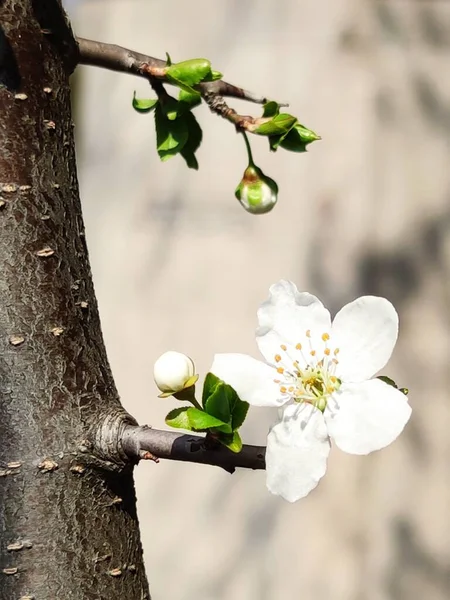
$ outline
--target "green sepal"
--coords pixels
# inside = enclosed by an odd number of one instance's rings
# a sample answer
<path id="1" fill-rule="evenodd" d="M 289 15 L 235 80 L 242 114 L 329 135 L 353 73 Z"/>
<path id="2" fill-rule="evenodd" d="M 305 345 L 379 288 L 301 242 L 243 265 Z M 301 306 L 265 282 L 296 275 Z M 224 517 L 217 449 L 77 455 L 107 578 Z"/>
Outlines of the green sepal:
<path id="1" fill-rule="evenodd" d="M 269 121 L 261 125 L 253 131 L 253 133 L 270 136 L 274 135 L 278 135 L 287 134 L 290 130 L 297 122 L 297 118 L 290 115 L 286 113 L 278 114 Z"/>
<path id="2" fill-rule="evenodd" d="M 192 430 L 189 418 L 187 413 L 190 407 L 180 407 L 172 410 L 166 415 L 165 419 L 165 423 L 170 426 L 175 428 L 179 428 L 188 430 Z"/>
<path id="3" fill-rule="evenodd" d="M 276 116 L 279 115 L 279 109 L 280 107 L 278 103 L 274 101 L 267 101 L 263 106 L 263 118 L 271 118 Z"/>
<path id="4" fill-rule="evenodd" d="M 407 396 L 409 393 L 409 389 L 404 387 L 400 388 L 398 386 L 395 381 L 387 376 L 383 375 L 376 378 L 391 386 L 397 389 L 405 395 Z"/>
<path id="5" fill-rule="evenodd" d="M 172 65 L 172 61 L 170 56 L 168 52 L 166 52 L 166 66 L 169 67 Z"/>
<path id="6" fill-rule="evenodd" d="M 207 430 L 213 428 L 220 428 L 227 424 L 214 416 L 194 407 L 189 407 L 187 410 L 187 415 L 189 420 L 190 428 L 197 430 Z"/>
<path id="7" fill-rule="evenodd" d="M 239 453 L 242 449 L 242 441 L 239 433 L 236 431 L 231 434 L 220 434 L 216 436 L 219 442 L 235 453 Z"/>
<path id="8" fill-rule="evenodd" d="M 170 82 L 190 93 L 194 93 L 195 91 L 193 87 L 208 77 L 212 77 L 211 64 L 209 60 L 201 58 L 199 59 L 192 59 L 173 64 L 166 70 L 166 79 Z"/>
<path id="9" fill-rule="evenodd" d="M 147 113 L 154 109 L 158 103 L 158 99 L 140 99 L 136 98 L 136 92 L 133 93 L 132 107 L 138 112 L 141 113 Z"/>
<path id="10" fill-rule="evenodd" d="M 376 378 L 391 386 L 397 389 L 398 389 L 398 387 L 395 381 L 389 377 L 384 375 L 381 375 Z"/>

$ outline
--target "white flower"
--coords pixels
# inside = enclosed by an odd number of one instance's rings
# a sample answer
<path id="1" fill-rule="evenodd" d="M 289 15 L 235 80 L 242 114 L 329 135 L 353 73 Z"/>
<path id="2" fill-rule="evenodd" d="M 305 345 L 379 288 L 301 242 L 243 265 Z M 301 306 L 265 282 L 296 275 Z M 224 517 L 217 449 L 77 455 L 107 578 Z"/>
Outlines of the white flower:
<path id="1" fill-rule="evenodd" d="M 339 311 L 332 324 L 329 312 L 314 295 L 299 292 L 293 282 L 281 281 L 270 288 L 270 297 L 258 310 L 257 344 L 268 365 L 242 354 L 216 354 L 211 371 L 234 388 L 242 399 L 256 406 L 279 407 L 279 422 L 272 427 L 268 435 L 266 456 L 267 486 L 270 491 L 292 502 L 307 495 L 318 483 L 325 473 L 331 438 L 340 449 L 353 454 L 366 454 L 384 447 L 396 439 L 409 419 L 411 410 L 406 397 L 402 392 L 378 379 L 371 379 L 389 360 L 398 336 L 398 316 L 392 304 L 384 298 L 364 296 L 348 304 Z"/>
<path id="2" fill-rule="evenodd" d="M 195 367 L 192 359 L 184 354 L 174 351 L 167 351 L 158 358 L 154 365 L 154 379 L 157 386 L 163 393 L 162 396 L 167 396 L 178 392 L 194 384 L 197 379 L 195 376 Z"/>

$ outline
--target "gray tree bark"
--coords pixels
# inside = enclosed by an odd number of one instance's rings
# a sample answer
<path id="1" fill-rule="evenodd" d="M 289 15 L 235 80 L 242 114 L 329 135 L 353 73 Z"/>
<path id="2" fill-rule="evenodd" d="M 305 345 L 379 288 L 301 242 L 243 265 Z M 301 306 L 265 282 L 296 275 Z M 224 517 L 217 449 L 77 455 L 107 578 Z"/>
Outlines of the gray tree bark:
<path id="1" fill-rule="evenodd" d="M 59 1 L 5 0 L 0 3 L 0 459 L 0 598 L 73 599 L 125 598 L 129 600 L 150 598 L 143 563 L 131 466 L 117 446 L 122 425 L 135 422 L 121 407 L 107 360 L 91 276 L 79 198 L 70 105 L 69 76 L 76 63 L 77 48 Z"/>

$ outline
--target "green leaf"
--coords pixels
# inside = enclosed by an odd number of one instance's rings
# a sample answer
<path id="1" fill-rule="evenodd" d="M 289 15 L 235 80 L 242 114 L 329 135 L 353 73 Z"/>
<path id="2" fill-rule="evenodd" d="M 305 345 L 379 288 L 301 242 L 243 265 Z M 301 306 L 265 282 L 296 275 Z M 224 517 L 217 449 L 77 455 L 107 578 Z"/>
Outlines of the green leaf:
<path id="1" fill-rule="evenodd" d="M 199 59 L 193 59 L 173 64 L 166 70 L 166 77 L 168 81 L 191 93 L 195 92 L 193 87 L 208 77 L 212 77 L 211 64 L 209 60 L 201 58 Z"/>
<path id="2" fill-rule="evenodd" d="M 205 402 L 214 391 L 217 386 L 223 381 L 217 377 L 217 376 L 210 372 L 205 377 L 202 395 L 202 404 L 205 408 Z"/>
<path id="3" fill-rule="evenodd" d="M 161 103 L 162 110 L 166 117 L 170 120 L 174 120 L 178 117 L 180 112 L 181 112 L 180 107 L 180 103 L 176 99 L 171 96 L 167 95 Z"/>
<path id="4" fill-rule="evenodd" d="M 140 99 L 136 98 L 136 91 L 133 95 L 132 105 L 135 110 L 141 113 L 147 113 L 154 109 L 158 102 L 158 99 Z"/>
<path id="5" fill-rule="evenodd" d="M 208 81 L 214 81 L 222 79 L 223 75 L 221 72 L 213 70 L 211 70 L 211 73 L 204 78 L 203 81 L 207 82 Z"/>
<path id="6" fill-rule="evenodd" d="M 188 430 L 192 429 L 187 413 L 190 407 L 181 407 L 170 411 L 167 415 L 165 419 L 166 424 L 172 427 L 176 428 L 180 428 Z"/>
<path id="7" fill-rule="evenodd" d="M 184 119 L 169 120 L 164 113 L 159 103 L 155 110 L 155 120 L 157 144 L 157 150 L 161 160 L 164 161 L 174 156 L 182 150 L 188 139 L 188 128 Z"/>
<path id="8" fill-rule="evenodd" d="M 236 401 L 234 406 L 232 409 L 232 430 L 234 431 L 240 428 L 244 422 L 248 412 L 249 408 L 249 403 L 241 400 L 236 393 Z"/>
<path id="9" fill-rule="evenodd" d="M 286 113 L 282 113 L 277 115 L 269 121 L 261 125 L 256 129 L 252 132 L 261 135 L 278 135 L 287 133 L 294 126 L 298 119 Z"/>
<path id="10" fill-rule="evenodd" d="M 278 103 L 274 101 L 269 101 L 263 105 L 263 118 L 270 118 L 279 115 L 279 108 L 280 108 Z"/>
<path id="11" fill-rule="evenodd" d="M 238 432 L 236 431 L 232 434 L 219 434 L 217 437 L 218 441 L 235 453 L 239 453 L 242 449 L 242 441 Z"/>
<path id="12" fill-rule="evenodd" d="M 202 130 L 195 117 L 191 112 L 188 112 L 181 116 L 186 123 L 188 130 L 188 139 L 180 153 L 185 160 L 189 168 L 198 169 L 198 163 L 195 154 L 201 144 L 202 138 Z"/>
<path id="13" fill-rule="evenodd" d="M 190 110 L 202 103 L 201 102 L 201 97 L 200 93 L 196 92 L 191 93 L 181 89 L 178 98 L 179 102 L 183 104 L 183 110 Z"/>
<path id="14" fill-rule="evenodd" d="M 220 427 L 226 424 L 221 421 L 221 420 L 201 410 L 194 407 L 189 407 L 187 410 L 187 415 L 189 420 L 190 428 L 197 430 L 206 430 L 211 428 Z"/>
<path id="15" fill-rule="evenodd" d="M 231 408 L 230 404 L 233 399 L 232 393 L 233 395 L 234 390 L 221 381 L 215 388 L 212 394 L 207 399 L 204 405 L 205 411 L 219 419 L 224 423 L 228 424 L 231 420 Z"/>
<path id="16" fill-rule="evenodd" d="M 289 151 L 300 152 L 306 152 L 307 150 L 306 146 L 314 141 L 322 139 L 316 133 L 300 124 L 301 123 L 296 123 L 294 127 L 286 134 L 279 136 L 275 136 L 275 138 L 269 137 L 269 141 L 271 150 L 276 150 L 279 146 Z"/>

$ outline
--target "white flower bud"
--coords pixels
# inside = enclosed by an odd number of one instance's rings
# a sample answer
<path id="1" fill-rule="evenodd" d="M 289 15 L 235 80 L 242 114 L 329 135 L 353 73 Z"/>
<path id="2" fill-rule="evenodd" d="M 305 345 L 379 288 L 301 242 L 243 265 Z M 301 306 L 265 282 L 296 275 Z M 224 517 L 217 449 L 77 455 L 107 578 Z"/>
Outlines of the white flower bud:
<path id="1" fill-rule="evenodd" d="M 195 370 L 195 366 L 192 360 L 184 354 L 174 351 L 167 351 L 158 358 L 154 365 L 154 379 L 157 386 L 163 393 L 169 395 L 180 391 L 187 387 L 189 387 L 185 384 L 193 385 L 192 379 L 194 378 Z"/>

